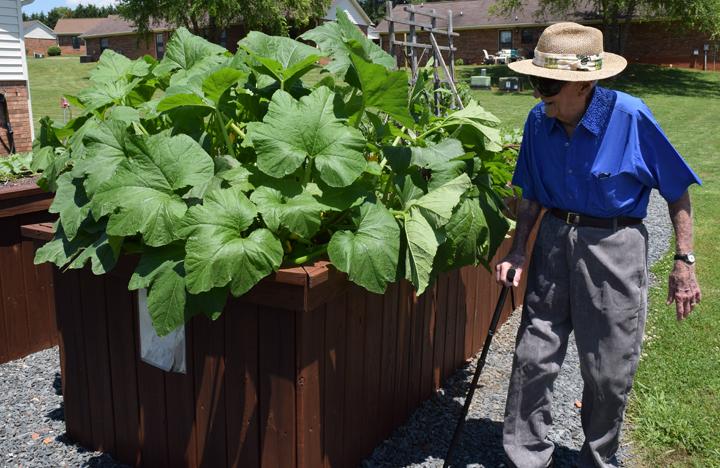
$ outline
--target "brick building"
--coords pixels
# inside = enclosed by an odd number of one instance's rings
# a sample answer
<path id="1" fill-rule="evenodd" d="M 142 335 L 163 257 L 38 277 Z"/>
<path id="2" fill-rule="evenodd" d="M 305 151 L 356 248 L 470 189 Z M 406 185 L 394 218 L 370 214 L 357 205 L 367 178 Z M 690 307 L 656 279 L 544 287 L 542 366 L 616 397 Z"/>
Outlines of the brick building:
<path id="1" fill-rule="evenodd" d="M 547 25 L 562 21 L 572 21 L 602 29 L 602 21 L 593 9 L 573 11 L 557 15 L 540 13 L 539 0 L 526 1 L 524 8 L 510 15 L 492 14 L 490 8 L 496 0 L 471 0 L 439 2 L 415 5 L 418 11 L 434 9 L 438 14 L 446 14 L 450 9 L 453 14 L 453 29 L 461 35 L 454 39 L 456 59 L 461 59 L 467 64 L 483 64 L 485 50 L 491 55 L 502 49 L 517 49 L 521 57 L 531 57 L 540 34 Z M 660 19 L 639 17 L 631 22 L 628 38 L 623 55 L 631 63 L 645 63 L 689 67 L 702 67 L 703 46 L 711 41 L 708 35 L 683 29 L 679 24 Z M 388 21 L 382 21 L 377 27 L 383 49 L 389 49 Z M 405 40 L 409 31 L 409 26 L 395 23 L 396 40 Z M 403 9 L 408 5 L 397 5 L 393 10 L 393 17 L 407 20 L 410 14 Z M 428 37 L 418 33 L 418 41 L 428 43 Z M 438 20 L 437 28 L 446 28 L 447 21 Z M 428 22 L 429 18 L 417 15 L 416 22 Z M 438 42 L 442 45 L 447 43 L 446 38 L 438 36 Z M 404 60 L 401 51 L 397 60 Z M 694 54 L 695 49 L 699 51 L 698 55 Z"/>
<path id="2" fill-rule="evenodd" d="M 147 54 L 160 60 L 165 52 L 165 48 L 173 28 L 168 24 L 161 22 L 152 23 L 148 34 L 138 34 L 133 24 L 117 15 L 110 15 L 85 32 L 81 37 L 86 43 L 87 55 L 97 60 L 105 49 L 111 49 L 132 59 L 137 59 Z"/>
<path id="3" fill-rule="evenodd" d="M 86 55 L 86 45 L 84 40 L 81 36 L 86 32 L 105 20 L 107 18 L 61 18 L 57 23 L 54 29 L 60 47 L 63 55 Z"/>
<path id="4" fill-rule="evenodd" d="M 36 20 L 23 22 L 23 37 L 26 55 L 42 54 L 45 55 L 49 47 L 57 45 L 57 38 L 53 30 L 41 22 Z"/>
<path id="5" fill-rule="evenodd" d="M 148 34 L 138 34 L 135 25 L 117 15 L 112 15 L 97 22 L 93 27 L 85 31 L 79 38 L 84 42 L 88 55 L 97 60 L 105 49 L 111 49 L 134 60 L 147 54 L 159 60 L 163 57 L 166 45 L 174 29 L 171 25 L 163 22 L 152 23 Z M 345 11 L 353 22 L 366 33 L 372 24 L 369 17 L 355 0 L 333 0 L 323 20 L 328 21 L 334 21 L 338 10 Z M 238 41 L 247 34 L 242 25 L 234 25 L 220 33 L 219 44 L 232 52 L 236 51 Z"/>
<path id="6" fill-rule="evenodd" d="M 25 152 L 31 149 L 33 137 L 32 119 L 28 83 L 27 65 L 23 40 L 23 26 L 21 10 L 22 5 L 31 4 L 33 0 L 0 0 L 0 9 L 3 13 L 0 17 L 0 47 L 3 51 L 3 59 L 0 63 L 0 155 L 8 155 L 13 149 L 17 152 Z"/>

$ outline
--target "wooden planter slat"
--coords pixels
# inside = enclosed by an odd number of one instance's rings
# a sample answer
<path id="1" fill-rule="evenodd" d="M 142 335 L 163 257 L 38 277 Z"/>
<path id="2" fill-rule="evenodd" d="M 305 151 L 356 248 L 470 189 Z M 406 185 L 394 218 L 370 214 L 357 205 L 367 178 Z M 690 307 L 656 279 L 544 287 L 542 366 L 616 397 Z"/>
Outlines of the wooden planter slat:
<path id="1" fill-rule="evenodd" d="M 0 187 L 0 363 L 21 358 L 34 352 L 42 350 L 57 344 L 57 337 L 54 313 L 54 301 L 52 289 L 52 269 L 49 265 L 37 266 L 33 265 L 34 251 L 33 242 L 22 237 L 20 228 L 24 224 L 51 220 L 55 216 L 46 212 L 51 202 L 53 196 L 44 192 L 33 183 L 21 185 Z"/>
<path id="2" fill-rule="evenodd" d="M 71 437 L 87 448 L 107 450 L 120 461 L 139 466 L 238 466 L 319 467 L 356 466 L 458 367 L 481 347 L 498 292 L 491 275 L 482 268 L 465 268 L 444 275 L 418 299 L 406 281 L 390 286 L 384 296 L 374 295 L 353 284 L 326 262 L 280 271 L 240 298 L 230 298 L 222 317 L 214 323 L 203 317 L 194 318 L 186 326 L 187 375 L 166 373 L 139 360 L 137 295 L 125 288 L 138 259 L 124 256 L 112 272 L 99 277 L 86 270 L 55 274 L 67 430 Z M 25 227 L 24 234 L 37 242 L 48 237 L 48 225 Z M 504 255 L 510 245 L 507 241 L 498 255 Z"/>

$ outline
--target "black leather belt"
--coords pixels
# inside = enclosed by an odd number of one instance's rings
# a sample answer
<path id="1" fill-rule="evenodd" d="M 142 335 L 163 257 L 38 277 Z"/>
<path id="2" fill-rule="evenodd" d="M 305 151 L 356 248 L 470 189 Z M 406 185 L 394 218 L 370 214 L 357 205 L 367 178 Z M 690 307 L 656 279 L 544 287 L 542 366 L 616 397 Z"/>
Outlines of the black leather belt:
<path id="1" fill-rule="evenodd" d="M 627 217 L 623 216 L 612 218 L 605 218 L 595 217 L 579 213 L 571 212 L 555 208 L 549 210 L 554 216 L 562 220 L 568 224 L 580 227 L 591 227 L 611 229 L 616 229 L 619 227 L 623 227 L 640 224 L 643 220 L 640 218 Z"/>

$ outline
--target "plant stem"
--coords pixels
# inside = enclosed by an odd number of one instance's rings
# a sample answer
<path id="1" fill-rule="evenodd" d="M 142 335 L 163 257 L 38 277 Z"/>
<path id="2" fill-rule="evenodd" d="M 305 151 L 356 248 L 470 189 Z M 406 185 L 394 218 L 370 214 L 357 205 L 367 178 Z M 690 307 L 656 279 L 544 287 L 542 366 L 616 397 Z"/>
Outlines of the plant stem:
<path id="1" fill-rule="evenodd" d="M 244 131 L 242 130 L 240 126 L 239 126 L 233 121 L 228 122 L 228 127 L 241 138 L 245 139 L 246 135 Z"/>
<path id="2" fill-rule="evenodd" d="M 215 110 L 215 115 L 217 123 L 219 130 L 222 135 L 226 145 L 227 149 L 231 156 L 236 157 L 236 155 L 231 141 L 230 140 L 229 135 L 226 130 L 226 127 L 224 119 L 221 113 L 217 110 Z"/>
<path id="3" fill-rule="evenodd" d="M 306 161 L 304 171 L 303 181 L 303 185 L 307 185 L 310 182 L 312 173 L 312 166 L 313 162 L 309 157 Z"/>
<path id="4" fill-rule="evenodd" d="M 305 255 L 298 257 L 292 258 L 287 260 L 287 264 L 288 263 L 295 265 L 301 265 L 307 263 L 320 257 L 327 252 L 327 245 L 324 245 L 319 248 Z"/>

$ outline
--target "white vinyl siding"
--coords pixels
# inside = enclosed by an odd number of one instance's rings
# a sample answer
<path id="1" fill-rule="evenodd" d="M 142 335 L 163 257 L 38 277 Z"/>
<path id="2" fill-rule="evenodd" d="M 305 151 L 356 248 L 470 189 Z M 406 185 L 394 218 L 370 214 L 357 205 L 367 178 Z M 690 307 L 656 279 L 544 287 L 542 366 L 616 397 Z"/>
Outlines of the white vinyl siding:
<path id="1" fill-rule="evenodd" d="M 27 76 L 26 67 L 24 61 L 24 44 L 21 39 L 22 19 L 20 2 L 17 0 L 0 0 L 0 81 L 9 80 L 18 80 L 27 81 Z"/>
<path id="2" fill-rule="evenodd" d="M 25 39 L 31 38 L 34 39 L 39 39 L 52 40 L 57 39 L 55 35 L 50 33 L 41 27 L 36 25 L 31 27 L 31 29 L 24 30 L 24 35 Z"/>

